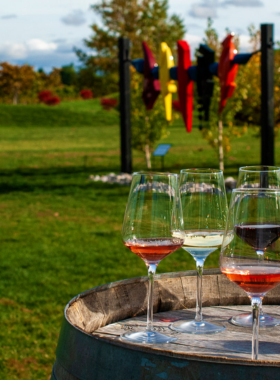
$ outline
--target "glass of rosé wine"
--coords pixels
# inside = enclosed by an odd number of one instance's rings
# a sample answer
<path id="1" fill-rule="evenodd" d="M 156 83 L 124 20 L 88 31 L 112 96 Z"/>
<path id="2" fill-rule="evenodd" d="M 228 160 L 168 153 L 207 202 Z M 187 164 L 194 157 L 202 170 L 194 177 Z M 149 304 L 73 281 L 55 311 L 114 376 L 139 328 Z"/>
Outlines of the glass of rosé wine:
<path id="1" fill-rule="evenodd" d="M 258 165 L 256 166 L 250 166 L 240 167 L 237 182 L 237 188 L 259 188 L 280 189 L 280 167 L 272 166 Z M 259 327 L 273 327 L 280 324 L 280 320 L 264 313 L 263 314 L 262 305 L 260 306 L 259 321 Z M 230 322 L 238 326 L 251 327 L 252 325 L 252 313 L 244 313 L 235 316 L 231 318 Z"/>
<path id="2" fill-rule="evenodd" d="M 247 294 L 251 301 L 252 307 L 252 359 L 257 361 L 258 357 L 259 313 L 262 299 L 268 291 L 272 289 L 280 283 L 280 190 L 276 190 L 264 188 L 250 189 L 246 188 L 233 190 L 230 205 L 226 229 L 222 245 L 220 257 L 220 266 L 221 272 L 227 276 L 230 280 L 240 286 Z"/>
<path id="3" fill-rule="evenodd" d="M 156 331 L 153 327 L 153 292 L 154 276 L 158 265 L 160 261 L 179 248 L 182 247 L 184 240 L 181 236 L 177 238 L 173 236 L 174 231 L 183 232 L 183 222 L 181 206 L 178 187 L 178 175 L 171 173 L 158 173 L 141 172 L 133 174 L 131 186 L 123 222 L 122 233 L 122 237 L 124 245 L 141 258 L 146 264 L 148 271 L 147 317 L 147 325 L 145 331 L 136 331 L 125 333 L 120 339 L 135 343 L 149 344 L 168 343 L 177 339 Z"/>

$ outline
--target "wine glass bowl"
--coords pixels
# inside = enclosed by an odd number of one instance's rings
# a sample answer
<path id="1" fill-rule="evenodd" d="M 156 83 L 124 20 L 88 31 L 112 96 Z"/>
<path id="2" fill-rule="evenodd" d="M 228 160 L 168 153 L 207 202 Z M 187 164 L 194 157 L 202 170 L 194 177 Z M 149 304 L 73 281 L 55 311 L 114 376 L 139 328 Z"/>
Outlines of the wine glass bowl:
<path id="1" fill-rule="evenodd" d="M 146 330 L 142 331 L 136 331 L 123 334 L 120 338 L 129 342 L 146 344 L 165 343 L 171 342 L 177 339 L 157 332 L 153 328 L 153 290 L 154 276 L 157 266 L 161 260 L 182 246 L 183 242 L 181 235 L 179 237 L 173 236 L 174 231 L 178 233 L 183 230 L 183 223 L 181 205 L 178 190 L 178 175 L 171 173 L 149 173 L 141 172 L 133 174 L 131 186 L 124 218 L 122 230 L 122 237 L 124 245 L 144 261 L 148 269 L 147 322 Z"/>
<path id="2" fill-rule="evenodd" d="M 278 189 L 280 184 L 280 167 L 272 166 L 258 165 L 260 166 L 250 166 L 240 167 L 239 170 L 237 182 L 237 188 L 265 188 Z"/>
<path id="3" fill-rule="evenodd" d="M 262 299 L 268 291 L 272 289 L 280 283 L 280 194 L 280 190 L 264 189 L 233 189 L 226 230 L 222 246 L 220 258 L 220 269 L 230 280 L 242 288 L 247 294 L 251 301 L 253 310 L 252 317 L 253 336 L 252 341 L 252 359 L 258 359 L 258 342 L 259 312 Z"/>
<path id="4" fill-rule="evenodd" d="M 179 187 L 184 221 L 184 242 L 183 249 L 189 253 L 194 259 L 196 263 L 197 273 L 197 298 L 196 315 L 195 320 L 183 322 L 179 321 L 171 325 L 171 329 L 181 332 L 195 334 L 207 334 L 216 333 L 224 330 L 224 327 L 211 324 L 203 320 L 202 313 L 202 275 L 204 263 L 209 254 L 213 252 L 221 246 L 226 222 L 227 210 L 227 202 L 223 175 L 222 171 L 214 169 L 183 169 L 180 174 L 180 183 Z M 180 236 L 175 234 L 173 236 Z"/>
<path id="5" fill-rule="evenodd" d="M 237 188 L 261 188 L 280 189 L 280 168 L 275 166 L 270 166 L 260 165 L 258 166 L 247 166 L 239 168 L 239 173 L 237 183 Z M 251 327 L 252 325 L 252 313 L 246 313 L 235 316 L 230 319 L 231 323 L 238 326 Z M 260 327 L 273 327 L 280 324 L 280 319 L 275 318 L 263 313 L 261 304 L 260 311 Z"/>

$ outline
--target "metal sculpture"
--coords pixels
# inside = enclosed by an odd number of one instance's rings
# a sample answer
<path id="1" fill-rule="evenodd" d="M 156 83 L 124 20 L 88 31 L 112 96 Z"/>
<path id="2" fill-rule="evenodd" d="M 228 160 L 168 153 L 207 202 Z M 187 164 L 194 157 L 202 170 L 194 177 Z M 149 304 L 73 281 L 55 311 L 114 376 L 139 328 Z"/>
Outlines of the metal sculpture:
<path id="1" fill-rule="evenodd" d="M 160 92 L 160 81 L 153 76 L 153 69 L 158 66 L 154 57 L 152 53 L 147 44 L 144 41 L 142 44 L 144 56 L 144 65 L 143 70 L 144 80 L 142 98 L 147 110 L 151 110 L 155 103 Z"/>
<path id="2" fill-rule="evenodd" d="M 221 94 L 219 108 L 219 113 L 221 114 L 226 104 L 228 98 L 232 96 L 236 85 L 234 81 L 238 68 L 238 64 L 246 64 L 254 53 L 244 54 L 237 54 L 233 41 L 233 34 L 229 34 L 222 43 L 223 49 L 219 62 L 215 62 L 215 52 L 206 45 L 202 43 L 199 47 L 197 55 L 197 65 L 191 65 L 191 55 L 190 48 L 187 42 L 182 40 L 177 42 L 178 54 L 178 66 L 174 67 L 174 60 L 170 49 L 166 43 L 161 43 L 160 56 L 160 65 L 158 66 L 154 57 L 147 44 L 143 42 L 144 59 L 136 59 L 131 62 L 138 72 L 144 74 L 144 81 L 142 98 L 147 110 L 152 109 L 159 94 L 161 92 L 164 99 L 165 113 L 166 120 L 172 121 L 172 94 L 177 91 L 176 80 L 178 84 L 178 94 L 180 109 L 187 131 L 190 132 L 192 127 L 193 87 L 193 82 L 196 80 L 197 84 L 199 111 L 199 120 L 209 121 L 209 112 L 214 83 L 213 79 L 213 75 L 218 76 L 221 84 Z"/>
<path id="3" fill-rule="evenodd" d="M 221 114 L 226 104 L 227 100 L 232 96 L 234 91 L 236 87 L 236 83 L 234 81 L 238 71 L 238 64 L 234 63 L 234 58 L 237 53 L 237 51 L 233 42 L 233 34 L 229 34 L 222 43 L 223 49 L 220 57 L 218 69 L 218 75 L 220 82 L 221 91 L 220 95 L 219 110 L 219 114 Z"/>
<path id="4" fill-rule="evenodd" d="M 171 79 L 170 69 L 174 67 L 174 61 L 173 56 L 170 49 L 166 43 L 162 42 L 160 49 L 160 64 L 159 77 L 162 95 L 164 100 L 165 112 L 165 117 L 167 121 L 172 121 L 172 94 L 177 92 L 177 86 L 175 85 L 175 81 Z"/>
<path id="5" fill-rule="evenodd" d="M 178 55 L 178 65 L 177 69 L 178 91 L 178 95 L 179 99 L 180 109 L 187 131 L 191 133 L 192 125 L 192 120 L 193 98 L 193 82 L 188 71 L 191 66 L 191 58 L 190 47 L 186 41 L 177 41 Z"/>
<path id="6" fill-rule="evenodd" d="M 178 41 L 178 67 L 175 67 L 171 51 L 165 43 L 161 43 L 161 60 L 159 68 L 152 53 L 147 44 L 143 42 L 144 59 L 138 59 L 130 61 L 126 53 L 130 49 L 126 46 L 122 47 L 124 39 L 120 38 L 120 72 L 121 76 L 120 85 L 121 130 L 123 131 L 123 141 L 128 150 L 122 148 L 122 170 L 129 173 L 131 165 L 125 166 L 125 162 L 131 162 L 130 144 L 129 105 L 129 91 L 128 84 L 129 72 L 128 67 L 129 61 L 138 72 L 144 74 L 144 80 L 142 98 L 147 110 L 152 109 L 161 90 L 164 97 L 166 118 L 171 121 L 172 113 L 172 95 L 176 90 L 175 80 L 178 80 L 178 93 L 180 110 L 188 133 L 192 127 L 192 91 L 193 81 L 197 82 L 199 113 L 200 120 L 209 121 L 209 112 L 214 83 L 213 75 L 218 76 L 221 86 L 221 93 L 219 105 L 219 114 L 221 115 L 228 99 L 232 96 L 236 87 L 235 78 L 240 64 L 246 64 L 255 53 L 261 51 L 261 67 L 262 89 L 261 93 L 262 157 L 262 164 L 274 165 L 274 140 L 273 75 L 274 50 L 273 33 L 273 24 L 261 24 L 261 49 L 252 53 L 237 54 L 233 41 L 233 34 L 228 35 L 223 42 L 223 50 L 219 62 L 215 62 L 215 52 L 206 45 L 201 44 L 197 52 L 197 65 L 191 66 L 190 61 L 190 49 L 186 41 Z"/>
<path id="7" fill-rule="evenodd" d="M 200 123 L 199 125 L 199 129 L 203 129 L 201 124 L 202 120 L 207 121 L 209 120 L 209 113 L 210 105 L 214 87 L 213 74 L 210 69 L 213 65 L 215 66 L 219 64 L 215 62 L 215 52 L 205 44 L 200 44 L 199 48 L 197 51 L 197 66 L 195 66 L 197 72 L 196 77 L 197 88 L 199 109 L 199 119 Z"/>
<path id="8" fill-rule="evenodd" d="M 186 41 L 177 41 L 178 55 L 178 66 L 174 67 L 174 60 L 170 49 L 166 43 L 161 43 L 160 54 L 160 61 L 158 66 L 151 51 L 145 42 L 143 42 L 144 59 L 138 59 L 131 62 L 138 72 L 144 74 L 143 100 L 145 105 L 148 110 L 152 109 L 160 91 L 164 97 L 165 117 L 170 122 L 172 118 L 172 94 L 176 92 L 178 87 L 178 95 L 180 111 L 188 133 L 192 128 L 193 84 L 194 80 L 197 84 L 199 111 L 199 120 L 209 121 L 209 111 L 214 84 L 213 75 L 219 78 L 221 88 L 219 106 L 219 114 L 221 115 L 228 99 L 232 96 L 236 87 L 235 78 L 240 64 L 246 64 L 255 52 L 243 54 L 238 54 L 233 41 L 233 33 L 226 36 L 222 44 L 223 48 L 219 62 L 215 62 L 215 52 L 206 45 L 202 43 L 197 51 L 197 65 L 191 65 L 191 58 L 190 47 Z M 202 128 L 201 124 L 198 128 Z M 178 86 L 175 83 L 176 79 Z"/>

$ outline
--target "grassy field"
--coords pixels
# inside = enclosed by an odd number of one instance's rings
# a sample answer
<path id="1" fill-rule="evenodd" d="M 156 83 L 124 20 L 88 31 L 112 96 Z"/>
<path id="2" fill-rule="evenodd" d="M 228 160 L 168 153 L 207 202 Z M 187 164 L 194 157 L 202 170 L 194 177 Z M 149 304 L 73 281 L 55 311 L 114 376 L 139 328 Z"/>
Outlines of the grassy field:
<path id="1" fill-rule="evenodd" d="M 30 380 L 49 379 L 55 356 L 55 351 L 65 304 L 78 293 L 97 285 L 130 277 L 146 275 L 146 268 L 143 262 L 122 245 L 120 231 L 129 188 L 124 186 L 105 184 L 88 180 L 90 174 L 100 174 L 120 171 L 118 113 L 103 111 L 97 101 L 81 101 L 62 104 L 54 109 L 44 106 L 0 106 L 0 160 L 1 164 L 0 209 L 1 247 L 0 276 L 0 370 L 1 380 L 25 379 Z M 182 122 L 178 121 L 170 129 L 170 136 L 163 141 L 173 144 L 165 159 L 165 169 L 174 172 L 186 167 L 218 167 L 217 153 L 202 139 L 196 126 L 191 134 L 186 134 Z M 260 141 L 253 132 L 233 141 L 233 148 L 226 162 L 225 174 L 236 177 L 239 166 L 259 163 L 260 151 Z M 194 269 L 194 260 L 181 249 L 162 261 L 157 273 Z M 145 169 L 145 162 L 142 154 L 133 152 L 133 170 Z M 218 267 L 218 253 L 214 252 L 206 261 L 206 267 Z M 160 169 L 160 161 L 154 161 L 154 170 Z M 276 163 L 280 165 L 280 156 L 276 152 Z M 277 138 L 277 148 L 280 143 Z"/>

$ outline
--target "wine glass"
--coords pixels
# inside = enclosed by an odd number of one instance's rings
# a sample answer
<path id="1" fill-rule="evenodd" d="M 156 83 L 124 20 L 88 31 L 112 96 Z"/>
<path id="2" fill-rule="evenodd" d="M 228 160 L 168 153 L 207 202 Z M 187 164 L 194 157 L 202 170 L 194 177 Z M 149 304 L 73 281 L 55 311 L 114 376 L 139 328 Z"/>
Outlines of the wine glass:
<path id="1" fill-rule="evenodd" d="M 222 246 L 220 257 L 220 269 L 229 279 L 241 287 L 247 294 L 251 300 L 252 308 L 252 326 L 253 330 L 252 345 L 252 359 L 258 359 L 259 310 L 263 298 L 268 291 L 272 289 L 280 283 L 280 210 L 280 190 L 265 189 L 259 188 L 257 189 L 235 189 L 232 194 L 226 230 Z"/>
<path id="2" fill-rule="evenodd" d="M 226 225 L 227 209 L 227 200 L 222 170 L 210 169 L 183 169 L 180 174 L 180 181 L 179 188 L 183 212 L 184 226 L 185 232 L 183 249 L 190 253 L 196 262 L 197 274 L 197 288 L 196 315 L 194 321 L 176 322 L 171 325 L 171 329 L 175 330 L 179 332 L 195 334 L 207 334 L 216 333 L 224 330 L 224 326 L 218 326 L 204 321 L 202 315 L 202 276 L 205 259 L 214 251 L 221 246 Z M 178 232 L 173 236 L 179 236 Z"/>
<path id="3" fill-rule="evenodd" d="M 280 189 L 280 168 L 275 166 L 268 166 L 260 165 L 258 166 L 247 166 L 239 168 L 239 173 L 237 183 L 237 188 L 265 188 Z M 261 327 L 272 327 L 280 324 L 280 319 L 275 318 L 263 313 L 262 305 L 261 303 L 259 316 L 260 320 L 259 323 Z M 250 327 L 252 326 L 252 313 L 244 313 L 239 315 L 232 317 L 230 321 L 234 324 L 239 326 Z"/>
<path id="4" fill-rule="evenodd" d="M 275 166 L 270 166 L 260 165 L 258 166 L 250 166 L 240 167 L 237 182 L 237 188 L 267 188 L 276 189 L 280 188 L 280 168 Z"/>
<path id="5" fill-rule="evenodd" d="M 148 269 L 147 320 L 146 330 L 142 331 L 136 331 L 123 334 L 120 339 L 131 342 L 145 344 L 166 343 L 171 342 L 177 339 L 158 332 L 153 329 L 153 292 L 154 276 L 158 265 L 160 261 L 183 245 L 184 238 L 171 236 L 175 232 L 183 231 L 183 223 L 182 212 L 178 188 L 178 175 L 170 173 L 149 173 L 142 172 L 133 174 L 131 186 L 123 222 L 122 235 L 124 245 L 141 258 L 145 263 Z"/>

